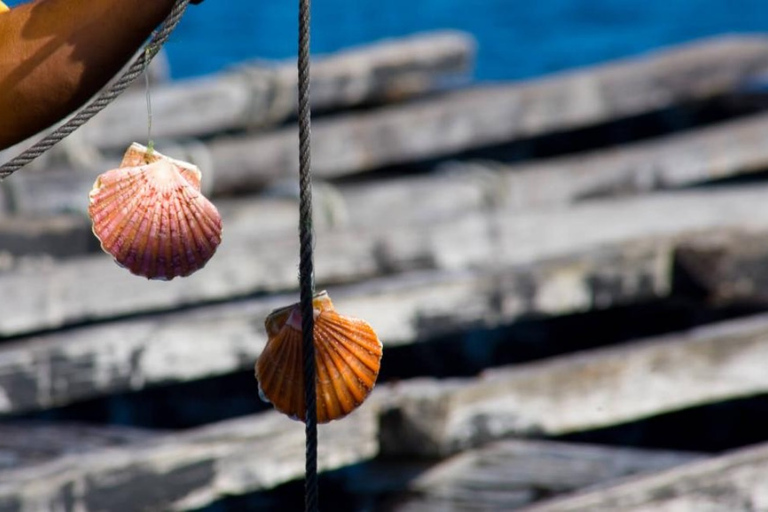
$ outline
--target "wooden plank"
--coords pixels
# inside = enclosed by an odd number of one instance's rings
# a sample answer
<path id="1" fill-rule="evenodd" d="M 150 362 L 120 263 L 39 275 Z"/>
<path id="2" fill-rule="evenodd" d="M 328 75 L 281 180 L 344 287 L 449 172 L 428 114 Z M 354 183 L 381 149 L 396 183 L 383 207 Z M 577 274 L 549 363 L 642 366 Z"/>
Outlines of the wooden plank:
<path id="1" fill-rule="evenodd" d="M 333 177 L 396 163 L 439 156 L 551 132 L 572 129 L 656 110 L 675 104 L 703 100 L 727 93 L 768 66 L 768 45 L 763 37 L 722 37 L 593 68 L 507 86 L 487 87 L 458 92 L 408 105 L 379 109 L 315 122 L 316 148 L 313 151 L 316 176 Z M 289 176 L 296 168 L 295 134 L 292 129 L 271 132 L 253 137 L 221 139 L 207 146 L 197 143 L 176 155 L 197 161 L 209 175 L 216 175 L 211 186 L 214 191 L 237 191 L 263 187 L 266 183 Z M 208 104 L 230 123 L 230 117 L 242 117 L 246 109 L 240 104 L 227 114 L 220 101 L 194 100 L 195 108 L 181 119 L 156 105 L 154 128 L 156 137 L 165 118 L 185 129 L 203 118 L 215 128 L 217 116 L 200 115 L 199 106 Z M 87 138 L 80 130 L 65 157 L 75 168 L 99 167 Z M 121 148 L 134 139 L 144 139 L 146 128 L 134 111 L 144 109 L 144 97 L 132 100 L 142 104 L 127 107 L 128 112 L 116 116 L 122 125 L 136 120 L 135 136 L 120 136 L 116 142 Z M 445 40 L 445 55 L 437 60 L 459 66 L 457 56 L 472 45 L 458 34 L 436 35 L 437 40 Z M 433 45 L 430 39 L 391 43 L 396 46 L 426 48 L 413 52 L 418 62 L 433 49 L 440 54 L 443 43 Z M 82 130 L 87 130 L 90 125 L 97 136 L 108 137 L 120 132 L 111 129 L 98 129 L 100 116 L 106 116 L 103 112 Z M 194 96 L 212 94 L 223 101 L 233 93 L 209 91 L 205 82 L 192 91 Z M 338 77 L 328 80 L 328 91 L 340 90 Z M 419 74 L 424 67 L 416 66 L 416 72 L 406 66 L 402 72 Z M 381 63 L 392 59 L 384 46 Z M 60 165 L 49 161 L 46 169 Z M 422 82 L 408 78 L 406 84 Z M 400 82 L 396 88 L 409 87 Z"/>
<path id="2" fill-rule="evenodd" d="M 98 426 L 70 423 L 59 423 L 53 424 L 38 422 L 19 421 L 0 424 L 0 476 L 3 471 L 16 470 L 45 463 L 69 454 L 81 454 L 108 447 L 128 445 L 147 441 L 158 435 L 158 433 L 140 429 L 121 426 Z"/>
<path id="3" fill-rule="evenodd" d="M 768 66 L 768 45 L 762 37 L 729 37 L 687 45 L 624 61 L 518 84 L 478 88 L 446 94 L 416 103 L 321 119 L 313 124 L 313 172 L 320 178 L 338 177 L 385 166 L 445 156 L 472 149 L 553 132 L 561 132 L 666 108 L 676 104 L 703 100 L 727 93 Z M 260 135 L 224 137 L 212 141 L 209 147 L 216 166 L 214 190 L 218 192 L 238 192 L 264 187 L 267 183 L 292 175 L 298 164 L 295 127 Z"/>
<path id="4" fill-rule="evenodd" d="M 384 215 L 390 223 L 433 222 L 483 209 L 503 207 L 525 210 L 560 206 L 590 197 L 631 194 L 662 188 L 675 187 L 762 170 L 768 168 L 768 147 L 760 134 L 768 130 L 768 115 L 760 114 L 664 138 L 581 155 L 552 159 L 537 163 L 510 166 L 485 162 L 453 162 L 442 167 L 443 172 L 426 176 L 382 180 L 374 183 L 331 187 L 319 182 L 316 192 L 319 228 L 331 225 L 361 226 L 377 225 Z M 68 213 L 49 216 L 50 211 L 85 211 L 88 197 L 96 172 L 52 171 L 44 173 L 22 173 L 4 183 L 13 199 L 15 215 L 0 218 L 0 247 L 12 255 L 44 253 L 62 257 L 98 250 L 98 244 L 92 236 L 89 222 L 85 217 Z M 269 225 L 252 224 L 252 229 L 271 233 L 292 230 L 296 222 L 290 213 L 290 201 L 276 201 L 273 197 L 243 200 L 217 200 L 227 224 L 252 214 L 259 217 L 269 214 L 272 220 Z"/>
<path id="5" fill-rule="evenodd" d="M 543 441 L 517 440 L 504 440 L 466 451 L 441 462 L 418 476 L 407 484 L 408 491 L 391 509 L 398 512 L 423 511 L 488 511 L 511 510 L 538 500 L 542 496 L 551 496 L 613 481 L 626 476 L 652 473 L 704 458 L 704 454 L 634 449 Z M 374 474 L 365 474 L 370 480 Z"/>
<path id="6" fill-rule="evenodd" d="M 295 302 L 297 297 L 293 295 L 266 297 L 181 312 L 107 323 L 17 339 L 0 345 L 0 414 L 53 407 L 96 396 L 165 383 L 186 381 L 252 368 L 266 341 L 263 320 L 272 309 Z M 603 307 L 667 295 L 669 287 L 669 245 L 627 246 L 518 267 L 464 272 L 423 272 L 371 281 L 362 285 L 332 288 L 330 292 L 339 311 L 366 319 L 372 324 L 387 347 L 411 343 L 474 326 L 492 326 L 531 314 L 555 314 Z"/>
<path id="7" fill-rule="evenodd" d="M 692 292 L 701 294 L 704 299 L 714 304 L 728 304 L 739 303 L 755 305 L 765 305 L 768 301 L 768 239 L 765 232 L 750 232 L 743 230 L 725 231 L 717 236 L 690 240 L 680 245 L 675 252 L 678 272 L 687 279 Z"/>
<path id="8" fill-rule="evenodd" d="M 156 436 L 153 440 L 78 454 L 65 454 L 51 461 L 25 468 L 0 472 L 0 511 L 41 510 L 79 510 L 84 512 L 105 510 L 136 511 L 184 510 L 198 508 L 227 495 L 240 494 L 270 488 L 301 476 L 304 469 L 304 426 L 276 413 L 268 412 L 178 433 Z M 370 459 L 377 453 L 375 410 L 364 406 L 342 422 L 335 422 L 320 428 L 318 462 L 321 472 Z"/>
<path id="9" fill-rule="evenodd" d="M 93 236 L 89 225 L 80 215 L 64 214 L 54 216 L 38 217 L 18 216 L 6 217 L 0 216 L 0 252 L 10 256 L 15 256 L 35 254 L 62 258 L 80 255 L 95 251 L 99 247 L 99 243 Z"/>
<path id="10" fill-rule="evenodd" d="M 475 44 L 470 35 L 455 31 L 441 31 L 377 43 L 332 54 L 313 62 L 313 107 L 318 112 L 351 107 L 374 102 L 398 101 L 466 81 L 473 65 Z M 224 131 L 252 129 L 277 124 L 296 114 L 296 77 L 295 62 L 276 64 L 251 64 L 221 74 L 170 83 L 152 88 L 153 123 L 152 128 L 154 138 L 182 138 L 209 135 Z M 146 110 L 145 92 L 127 93 L 113 103 L 83 128 L 85 142 L 101 148 L 123 148 L 135 140 L 143 140 L 146 136 L 146 116 L 136 115 Z"/>
<path id="11" fill-rule="evenodd" d="M 620 511 L 633 512 L 676 511 L 747 512 L 768 510 L 768 445 L 763 444 L 742 449 L 717 457 L 684 465 L 648 476 L 638 477 L 617 485 L 545 502 L 520 510 L 527 512 L 609 512 Z"/>
<path id="12" fill-rule="evenodd" d="M 649 142 L 644 142 L 582 155 L 551 159 L 539 163 L 508 166 L 484 162 L 452 162 L 442 169 L 447 172 L 423 177 L 384 180 L 369 184 L 334 187 L 318 184 L 316 192 L 320 224 L 376 225 L 385 214 L 390 223 L 431 222 L 489 207 L 503 207 L 525 209 L 559 206 L 588 197 L 634 193 L 660 188 L 676 187 L 765 169 L 768 164 L 768 147 L 760 136 L 768 127 L 768 115 L 757 115 Z M 42 173 L 22 173 L 5 182 L 7 195 L 13 198 L 15 215 L 0 218 L 0 248 L 12 255 L 45 253 L 60 257 L 96 251 L 99 245 L 91 235 L 90 225 L 85 217 L 67 213 L 50 216 L 50 212 L 85 212 L 87 195 L 97 172 L 67 170 Z M 290 210 L 290 203 L 261 198 L 244 201 L 217 200 L 227 222 L 253 214 L 259 217 L 278 208 Z M 268 227 L 257 223 L 252 227 L 273 233 L 294 228 L 295 222 L 289 212 L 269 215 L 273 220 Z"/>
<path id="13" fill-rule="evenodd" d="M 635 194 L 655 190 L 672 188 L 768 170 L 768 145 L 764 134 L 768 131 L 768 114 L 758 114 L 649 141 L 624 145 L 583 154 L 554 158 L 526 164 L 508 165 L 491 162 L 449 162 L 440 169 L 452 173 L 472 173 L 483 174 L 498 187 L 497 197 L 521 209 L 559 206 L 590 198 Z"/>
<path id="14" fill-rule="evenodd" d="M 768 376 L 764 363 L 768 355 L 768 316 L 761 315 L 746 319 L 728 322 L 612 348 L 584 352 L 511 367 L 488 370 L 476 379 L 415 380 L 390 388 L 388 398 L 392 404 L 382 423 L 382 451 L 392 454 L 401 453 L 446 454 L 508 435 L 558 435 L 602 427 L 708 403 L 768 392 Z"/>
<path id="15" fill-rule="evenodd" d="M 592 202 L 565 209 L 521 213 L 511 209 L 471 212 L 458 218 L 424 223 L 411 217 L 411 223 L 373 226 L 334 226 L 322 231 L 318 221 L 317 276 L 319 284 L 352 282 L 410 270 L 458 270 L 474 268 L 496 268 L 586 252 L 606 244 L 615 246 L 639 240 L 671 240 L 704 231 L 739 227 L 761 229 L 768 227 L 768 202 L 764 201 L 766 186 L 751 186 L 742 188 L 712 189 L 661 194 L 650 197 Z M 95 319 L 102 319 L 240 297 L 257 292 L 288 290 L 296 287 L 297 237 L 292 230 L 271 236 L 270 224 L 295 224 L 295 207 L 289 202 L 269 210 L 259 203 L 249 216 L 246 208 L 231 222 L 225 220 L 224 240 L 216 255 L 204 270 L 188 278 L 165 282 L 146 282 L 115 266 L 107 255 L 99 255 L 57 263 L 27 264 L 0 273 L 0 289 L 15 300 L 3 303 L 4 313 L 0 318 L 0 336 L 15 335 Z M 366 216 L 361 210 L 347 210 L 349 217 Z"/>
<path id="16" fill-rule="evenodd" d="M 633 194 L 659 189 L 672 188 L 766 170 L 768 166 L 768 147 L 762 134 L 768 131 L 768 114 L 758 114 L 649 141 L 634 143 L 587 153 L 516 165 L 482 161 L 455 161 L 441 165 L 436 173 L 424 176 L 378 180 L 374 183 L 338 186 L 328 191 L 328 186 L 320 183 L 318 192 L 323 210 L 334 216 L 337 222 L 376 224 L 384 214 L 397 220 L 406 217 L 433 220 L 495 205 L 525 210 L 535 208 L 559 206 L 589 198 Z M 4 182 L 5 196 L 12 198 L 13 210 L 17 215 L 37 215 L 78 211 L 84 213 L 87 206 L 86 198 L 99 171 L 81 170 L 50 171 L 43 173 L 21 173 Z M 194 157 L 195 146 L 169 145 L 168 151 L 183 158 Z M 272 187 L 272 194 L 293 194 L 289 187 Z M 207 187 L 213 176 L 206 171 L 204 183 Z M 0 233 L 6 231 L 0 222 Z"/>

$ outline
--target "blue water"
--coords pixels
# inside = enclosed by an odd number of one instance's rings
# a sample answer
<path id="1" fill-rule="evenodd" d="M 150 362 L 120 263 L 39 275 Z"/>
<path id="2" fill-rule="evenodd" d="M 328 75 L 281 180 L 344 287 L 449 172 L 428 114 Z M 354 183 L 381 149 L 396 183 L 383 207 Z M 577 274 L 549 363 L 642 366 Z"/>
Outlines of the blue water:
<path id="1" fill-rule="evenodd" d="M 768 2 L 764 0 L 550 0 L 523 1 L 518 0 L 314 0 L 313 5 L 313 52 L 324 53 L 384 38 L 443 28 L 459 29 L 473 34 L 479 43 L 476 78 L 483 80 L 519 79 L 636 54 L 658 47 L 718 34 L 768 31 Z M 295 56 L 297 7 L 295 0 L 205 0 L 200 6 L 191 6 L 168 47 L 173 76 L 177 78 L 207 74 L 247 59 L 278 59 Z"/>

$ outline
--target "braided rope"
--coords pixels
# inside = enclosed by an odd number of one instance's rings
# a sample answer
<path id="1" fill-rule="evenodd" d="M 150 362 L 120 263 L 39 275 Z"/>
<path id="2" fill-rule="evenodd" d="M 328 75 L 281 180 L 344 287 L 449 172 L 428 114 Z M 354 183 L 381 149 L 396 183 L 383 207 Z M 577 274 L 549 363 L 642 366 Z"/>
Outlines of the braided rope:
<path id="1" fill-rule="evenodd" d="M 4 179 L 34 160 L 43 154 L 56 144 L 68 136 L 111 103 L 143 72 L 160 50 L 180 21 L 190 0 L 177 0 L 168 16 L 147 44 L 145 49 L 124 74 L 108 89 L 101 94 L 64 124 L 23 152 L 0 167 L 0 180 Z"/>
<path id="2" fill-rule="evenodd" d="M 310 512 L 318 511 L 317 452 L 316 376 L 314 340 L 314 315 L 312 302 L 314 293 L 313 232 L 312 203 L 311 161 L 310 56 L 310 22 L 311 0 L 300 0 L 299 7 L 298 100 L 299 147 L 300 155 L 299 169 L 300 177 L 300 219 L 299 223 L 300 247 L 300 299 L 302 315 L 302 322 L 304 369 L 306 455 L 305 478 L 305 511 Z"/>

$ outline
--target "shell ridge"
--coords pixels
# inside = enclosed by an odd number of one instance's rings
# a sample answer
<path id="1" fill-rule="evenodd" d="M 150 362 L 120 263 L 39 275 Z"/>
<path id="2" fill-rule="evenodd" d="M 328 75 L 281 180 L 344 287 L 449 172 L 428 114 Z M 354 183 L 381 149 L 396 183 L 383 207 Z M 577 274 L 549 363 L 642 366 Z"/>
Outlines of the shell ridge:
<path id="1" fill-rule="evenodd" d="M 191 213 L 189 200 L 187 200 L 181 205 L 181 209 L 186 213 L 183 216 L 185 234 L 183 244 L 183 257 L 189 269 L 195 269 L 202 268 L 215 251 L 215 246 L 207 251 L 201 251 L 198 240 L 199 236 L 195 228 L 198 219 Z M 183 193 L 186 195 L 188 187 L 187 185 Z"/>
<path id="2" fill-rule="evenodd" d="M 353 366 L 345 356 L 338 349 L 336 340 L 330 339 L 320 344 L 321 348 L 319 353 L 323 355 L 322 361 L 318 362 L 318 368 L 323 367 L 326 375 L 327 383 L 324 383 L 323 388 L 329 388 L 333 391 L 333 395 L 338 405 L 338 412 L 342 415 L 348 414 L 358 405 L 362 402 L 359 391 L 363 384 L 358 378 L 354 383 L 346 378 L 346 369 Z M 362 399 L 368 394 L 363 391 Z"/>
<path id="3" fill-rule="evenodd" d="M 198 208 L 191 211 L 195 223 L 191 226 L 195 234 L 194 240 L 196 241 L 196 245 L 195 250 L 198 255 L 203 256 L 213 251 L 214 249 L 214 244 L 211 239 L 210 234 L 212 230 L 209 231 L 209 227 L 206 223 L 202 210 Z"/>
<path id="4" fill-rule="evenodd" d="M 168 279 L 168 276 L 173 275 L 172 257 L 174 241 L 173 236 L 173 223 L 170 211 L 169 204 L 173 205 L 173 198 L 169 196 L 170 202 L 160 202 L 160 228 L 158 234 L 158 240 L 156 241 L 157 249 L 157 254 L 155 260 L 158 272 L 158 277 L 161 277 L 160 270 L 162 270 L 162 279 Z"/>
<path id="5" fill-rule="evenodd" d="M 271 383 L 277 391 L 277 397 L 286 396 L 283 392 L 284 388 L 288 386 L 289 374 L 291 370 L 291 363 L 293 348 L 290 339 L 286 339 L 285 333 L 281 333 L 281 335 L 272 343 L 270 356 L 264 359 L 263 366 L 269 367 L 270 375 L 272 379 Z M 273 402 L 277 403 L 281 403 L 282 401 L 273 397 Z"/>
<path id="6" fill-rule="evenodd" d="M 160 235 L 162 232 L 164 217 L 163 205 L 162 201 L 157 201 L 153 210 L 153 214 L 150 226 L 150 232 L 144 247 L 141 270 L 149 274 L 161 279 L 165 278 L 162 269 L 161 253 L 160 249 L 162 240 Z"/>
<path id="7" fill-rule="evenodd" d="M 206 228 L 206 236 L 208 240 L 214 242 L 216 246 L 220 241 L 220 235 L 222 227 L 219 213 L 215 205 L 202 195 L 203 194 L 198 193 L 197 199 L 194 203 L 195 207 L 198 208 L 200 215 L 201 225 Z"/>
<path id="8" fill-rule="evenodd" d="M 144 274 L 156 276 L 157 257 L 159 241 L 158 232 L 161 223 L 162 211 L 161 203 L 158 200 L 151 209 L 151 215 L 145 220 L 148 224 L 148 229 L 143 230 L 144 237 L 137 237 L 144 242 L 139 245 L 134 246 L 140 256 L 136 259 L 135 269 L 137 274 L 143 275 Z"/>
<path id="9" fill-rule="evenodd" d="M 131 217 L 126 218 L 124 222 L 120 222 L 122 210 L 131 210 L 134 206 L 138 199 L 137 195 L 129 195 L 127 200 L 124 199 L 126 195 L 125 185 L 114 190 L 107 188 L 103 188 L 97 198 L 92 200 L 96 202 L 90 206 L 91 215 L 94 219 L 94 228 L 97 221 L 102 219 L 106 224 L 106 235 L 102 234 L 102 237 L 98 237 L 102 243 L 102 247 L 106 246 L 111 247 L 119 238 L 125 229 Z M 110 200 L 119 202 L 123 204 L 122 208 L 109 210 L 108 207 Z"/>
<path id="10" fill-rule="evenodd" d="M 183 254 L 185 250 L 186 243 L 182 226 L 183 220 L 182 216 L 170 215 L 171 224 L 170 228 L 171 238 L 171 243 L 168 244 L 168 249 L 170 253 L 169 258 L 169 266 L 171 271 L 171 275 L 177 273 L 183 276 L 188 275 L 189 268 L 186 264 Z M 173 201 L 173 207 L 178 210 L 181 206 L 179 198 L 174 196 Z"/>
<path id="11" fill-rule="evenodd" d="M 197 265 L 197 259 L 194 251 L 192 238 L 193 236 L 193 231 L 190 225 L 190 221 L 187 215 L 180 215 L 179 218 L 181 229 L 183 233 L 182 241 L 183 249 L 182 259 L 184 262 L 184 270 L 181 275 L 188 275 L 187 272 L 191 273 L 191 269 L 195 269 Z"/>
<path id="12" fill-rule="evenodd" d="M 339 375 L 339 380 L 343 381 L 350 390 L 355 402 L 361 403 L 373 387 L 376 377 L 376 371 L 368 366 L 348 345 L 345 341 L 342 336 L 330 332 L 324 336 L 327 350 L 335 352 L 334 357 L 329 357 L 337 367 Z M 354 392 L 354 388 L 359 392 Z"/>
<path id="13" fill-rule="evenodd" d="M 358 326 L 364 326 L 364 329 L 354 330 L 355 334 L 364 334 L 360 336 L 353 337 L 349 336 L 347 325 L 341 322 L 350 319 L 337 314 L 334 318 L 330 316 L 325 317 L 325 328 L 335 333 L 339 340 L 343 340 L 344 347 L 364 363 L 367 368 L 375 372 L 378 366 L 382 351 L 381 343 L 372 328 L 365 322 L 357 321 Z M 369 339 L 374 341 L 367 342 Z"/>
<path id="14" fill-rule="evenodd" d="M 115 236 L 113 248 L 114 252 L 110 251 L 121 264 L 135 274 L 134 268 L 139 255 L 135 247 L 138 242 L 137 238 L 146 228 L 146 214 L 134 209 L 121 225 L 120 233 Z"/>
<path id="15" fill-rule="evenodd" d="M 126 173 L 128 178 L 132 179 L 134 175 L 141 173 L 135 169 L 118 168 L 107 171 L 99 176 L 98 176 L 89 195 L 97 195 L 107 193 L 109 193 L 111 188 L 117 184 L 119 189 L 123 188 L 121 182 L 126 179 Z"/>
<path id="16" fill-rule="evenodd" d="M 348 359 L 357 360 L 361 363 L 364 363 L 359 357 L 359 351 L 354 349 L 358 341 L 347 336 L 345 332 L 337 329 L 329 328 L 323 320 L 318 323 L 319 328 L 316 334 L 323 338 L 324 342 L 336 353 L 344 360 Z M 365 368 L 370 370 L 367 365 L 363 365 Z"/>
<path id="17" fill-rule="evenodd" d="M 121 162 L 120 167 L 136 167 L 154 162 L 159 158 L 158 153 L 154 151 L 150 154 L 148 148 L 138 143 L 134 142 L 129 147 L 124 154 Z"/>
<path id="18" fill-rule="evenodd" d="M 359 362 L 353 363 L 347 362 L 353 358 L 348 351 L 340 350 L 338 345 L 335 347 L 337 356 L 332 359 L 339 371 L 339 377 L 350 391 L 350 395 L 356 403 L 361 403 L 370 391 L 377 375 L 367 367 Z"/>
<path id="19" fill-rule="evenodd" d="M 181 177 L 193 188 L 198 191 L 201 191 L 201 186 L 202 174 L 199 169 L 185 166 L 178 165 L 178 161 L 174 160 L 174 164 L 175 163 L 179 166 Z"/>
<path id="20" fill-rule="evenodd" d="M 179 207 L 185 212 L 184 219 L 184 230 L 183 245 L 184 259 L 187 263 L 186 268 L 180 274 L 186 276 L 199 269 L 204 267 L 215 253 L 218 246 L 221 242 L 221 219 L 217 209 L 199 190 L 199 182 L 191 183 L 181 176 L 181 188 L 179 193 L 185 200 Z"/>
<path id="21" fill-rule="evenodd" d="M 303 418 L 304 415 L 300 412 L 303 407 L 303 377 L 301 361 L 300 333 L 291 329 L 284 329 L 274 337 L 269 340 L 257 363 L 257 375 L 264 393 L 276 409 L 288 415 Z"/>
<path id="22" fill-rule="evenodd" d="M 350 382 L 345 377 L 345 369 L 348 364 L 347 359 L 336 350 L 333 342 L 325 344 L 324 350 L 325 354 L 325 360 L 324 364 L 329 380 L 329 384 L 333 392 L 338 405 L 339 417 L 349 414 L 361 402 L 357 397 L 358 394 L 354 388 L 359 386 L 350 386 Z"/>
<path id="23" fill-rule="evenodd" d="M 298 417 L 303 419 L 305 416 L 304 407 L 304 378 L 303 374 L 301 338 L 300 332 L 289 328 L 283 328 L 286 335 L 290 334 L 290 358 L 285 361 L 285 367 L 289 369 L 290 379 L 287 380 L 281 391 L 290 399 L 287 407 L 292 416 Z"/>
<path id="24" fill-rule="evenodd" d="M 256 374 L 260 387 L 263 391 L 264 397 L 267 400 L 280 410 L 274 396 L 272 396 L 271 390 L 274 390 L 275 381 L 279 378 L 276 374 L 278 365 L 270 359 L 281 357 L 277 352 L 280 348 L 275 345 L 280 343 L 280 340 L 274 339 L 270 339 L 267 345 L 259 356 L 256 366 Z"/>
<path id="25" fill-rule="evenodd" d="M 328 356 L 325 352 L 324 347 L 316 348 L 316 352 L 315 356 L 316 364 L 316 393 L 317 421 L 320 423 L 328 422 L 329 418 L 336 417 L 340 414 L 339 408 L 340 402 L 334 383 L 334 379 L 330 374 L 329 370 L 326 365 L 326 361 Z"/>
<path id="26" fill-rule="evenodd" d="M 195 241 L 193 249 L 196 263 L 199 256 L 203 261 L 208 259 L 207 255 L 212 254 L 215 250 L 214 245 L 209 238 L 206 228 L 207 226 L 205 218 L 206 216 L 204 211 L 199 204 L 200 195 L 196 193 L 196 197 L 190 197 L 189 190 L 185 189 L 185 195 L 188 197 L 185 205 L 185 210 L 188 214 L 190 231 L 193 235 L 190 239 Z"/>
<path id="27" fill-rule="evenodd" d="M 202 227 L 206 228 L 206 230 L 210 235 L 218 236 L 217 234 L 221 229 L 221 225 L 220 221 L 213 217 L 218 217 L 218 211 L 213 204 L 202 195 L 198 193 L 196 198 L 189 201 L 190 206 L 196 210 L 195 215 Z"/>
<path id="28" fill-rule="evenodd" d="M 141 212 L 136 210 L 135 205 L 139 199 L 138 194 L 129 194 L 130 188 L 137 186 L 137 182 L 141 182 L 141 172 L 135 169 L 130 169 L 125 179 L 121 181 L 115 178 L 121 169 L 116 169 L 103 174 L 102 187 L 98 193 L 97 214 L 105 215 L 101 218 L 106 222 L 106 233 L 102 232 L 100 239 L 103 249 L 107 250 L 118 261 L 124 257 L 130 257 L 130 241 L 140 225 Z M 112 210 L 112 216 L 102 212 L 110 205 L 110 201 L 121 203 L 121 208 Z M 130 262 L 123 262 L 122 265 L 128 268 L 132 266 Z M 130 215 L 124 215 L 123 211 L 130 211 Z M 98 204 L 104 205 L 100 210 Z M 95 219 L 94 224 L 94 233 L 96 223 Z"/>

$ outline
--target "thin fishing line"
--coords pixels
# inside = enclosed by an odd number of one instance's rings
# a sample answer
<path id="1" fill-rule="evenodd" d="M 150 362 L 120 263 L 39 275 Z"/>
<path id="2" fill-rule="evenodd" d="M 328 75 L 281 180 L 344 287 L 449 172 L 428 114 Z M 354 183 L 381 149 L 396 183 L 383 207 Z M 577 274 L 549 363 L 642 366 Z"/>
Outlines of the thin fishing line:
<path id="1" fill-rule="evenodd" d="M 150 61 L 148 58 L 150 50 L 149 45 L 145 50 L 146 55 L 145 60 L 146 65 L 144 70 L 145 86 L 145 93 L 147 113 L 147 143 L 148 155 L 151 156 L 154 149 L 154 142 L 152 139 L 152 122 L 153 118 L 152 111 L 150 79 L 149 67 Z"/>

